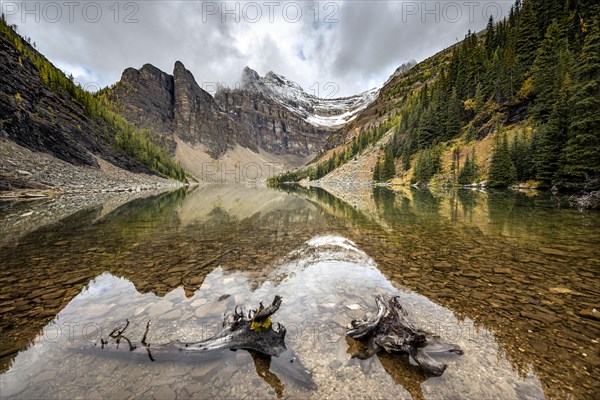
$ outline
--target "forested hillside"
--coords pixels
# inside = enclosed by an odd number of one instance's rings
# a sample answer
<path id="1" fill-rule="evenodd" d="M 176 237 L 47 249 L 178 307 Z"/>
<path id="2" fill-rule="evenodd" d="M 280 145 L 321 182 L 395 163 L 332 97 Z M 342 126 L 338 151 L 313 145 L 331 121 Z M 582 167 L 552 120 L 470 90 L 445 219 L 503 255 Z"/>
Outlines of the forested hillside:
<path id="1" fill-rule="evenodd" d="M 444 184 L 466 184 L 486 178 L 489 186 L 504 187 L 520 182 L 534 181 L 534 185 L 578 190 L 600 188 L 600 8 L 591 1 L 570 0 L 566 1 L 517 0 L 508 17 L 500 21 L 490 19 L 486 30 L 480 34 L 468 33 L 462 42 L 414 67 L 400 79 L 384 87 L 378 100 L 367 113 L 373 115 L 360 126 L 350 127 L 357 132 L 354 141 L 360 141 L 361 132 L 369 132 L 369 127 L 384 126 L 393 137 L 382 149 L 379 164 L 374 165 L 373 180 L 386 180 L 395 175 L 413 183 L 435 180 Z M 354 143 L 348 143 L 311 167 L 280 177 L 278 181 L 293 180 L 309 176 L 314 179 L 325 175 L 356 154 Z M 494 142 L 484 160 L 474 150 L 483 139 Z M 382 134 L 368 136 L 371 140 L 361 147 L 376 143 Z M 482 162 L 486 162 L 485 175 L 480 167 Z"/>
<path id="2" fill-rule="evenodd" d="M 96 162 L 90 154 L 98 154 L 110 161 L 130 170 L 143 168 L 140 164 L 153 171 L 168 177 L 184 181 L 185 173 L 181 166 L 170 158 L 163 149 L 152 143 L 149 138 L 151 133 L 135 129 L 120 115 L 112 111 L 106 99 L 100 96 L 95 96 L 74 83 L 72 77 L 67 77 L 16 32 L 17 26 L 9 26 L 3 15 L 0 19 L 0 36 L 3 46 L 3 62 L 6 68 L 2 81 L 3 107 L 0 117 L 0 130 L 12 140 L 34 150 L 50 153 L 68 162 L 79 165 L 95 165 Z"/>

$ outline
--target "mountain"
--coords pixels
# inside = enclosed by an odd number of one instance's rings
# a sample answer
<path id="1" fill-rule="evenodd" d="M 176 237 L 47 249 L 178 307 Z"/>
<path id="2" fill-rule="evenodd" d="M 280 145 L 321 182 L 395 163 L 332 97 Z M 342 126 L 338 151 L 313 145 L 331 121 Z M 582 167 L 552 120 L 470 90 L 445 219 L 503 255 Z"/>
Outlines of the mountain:
<path id="1" fill-rule="evenodd" d="M 117 104 L 117 109 L 127 120 L 141 129 L 148 129 L 154 133 L 153 139 L 163 145 L 174 155 L 177 146 L 175 139 L 180 139 L 192 146 L 202 145 L 213 158 L 221 157 L 234 142 L 240 142 L 246 147 L 257 150 L 250 141 L 244 141 L 244 137 L 235 137 L 242 129 L 215 102 L 212 96 L 199 86 L 192 75 L 181 62 L 176 62 L 172 76 L 149 64 L 139 69 L 129 68 L 124 71 L 120 80 L 114 87 L 102 92 L 99 96 L 106 96 L 110 102 Z"/>
<path id="2" fill-rule="evenodd" d="M 399 69 L 384 85 L 375 99 L 349 123 L 330 136 L 320 157 L 308 166 L 272 179 L 275 184 L 282 181 L 317 180 L 322 184 L 357 181 L 381 181 L 405 184 L 452 186 L 478 183 L 494 187 L 553 188 L 574 191 L 596 191 L 600 189 L 600 65 L 597 58 L 600 47 L 600 6 L 590 1 L 552 1 L 524 0 L 513 5 L 508 16 L 499 22 L 490 18 L 486 29 L 478 34 L 468 32 L 463 40 L 416 65 Z"/>
<path id="3" fill-rule="evenodd" d="M 152 138 L 158 144 L 165 147 L 189 171 L 200 179 L 207 181 L 264 179 L 283 170 L 304 165 L 317 155 L 333 131 L 352 119 L 376 97 L 377 89 L 355 96 L 338 99 L 321 99 L 306 93 L 298 84 L 272 72 L 263 77 L 248 67 L 243 70 L 241 87 L 234 89 L 220 88 L 214 97 L 200 87 L 191 73 L 178 61 L 171 76 L 148 63 L 139 69 L 129 68 L 124 71 L 121 80 L 114 86 L 99 94 L 105 96 L 128 121 L 139 128 L 154 132 Z M 252 173 L 245 173 L 244 169 L 251 169 Z"/>
<path id="4" fill-rule="evenodd" d="M 271 72 L 262 77 L 248 67 L 243 70 L 241 88 L 232 89 L 220 88 L 214 97 L 200 87 L 193 75 L 181 62 L 176 62 L 171 75 L 147 63 L 139 69 L 127 68 L 118 83 L 95 94 L 87 92 L 74 83 L 17 34 L 15 30 L 2 19 L 2 53 L 7 55 L 7 62 L 2 65 L 0 127 L 2 136 L 24 150 L 5 150 L 26 156 L 26 150 L 48 153 L 66 163 L 105 170 L 105 162 L 127 171 L 158 174 L 184 180 L 184 170 L 204 181 L 243 181 L 262 180 L 288 169 L 304 165 L 318 155 L 331 134 L 351 121 L 377 97 L 377 89 L 354 96 L 335 99 L 324 99 L 307 93 L 295 82 Z M 1 186 L 11 188 L 20 178 L 11 173 L 10 182 Z M 0 165 L 1 170 L 11 170 L 10 166 Z"/>
<path id="5" fill-rule="evenodd" d="M 116 187 L 118 176 L 124 177 L 121 182 L 140 182 L 158 173 L 164 176 L 183 178 L 183 171 L 155 146 L 147 144 L 143 160 L 141 154 L 133 154 L 134 143 L 141 144 L 145 137 L 76 85 L 24 40 L 2 19 L 0 23 L 0 53 L 2 57 L 0 69 L 0 147 L 3 155 L 0 164 L 0 190 L 23 188 L 49 189 L 74 185 L 70 169 L 88 177 L 79 181 L 78 186 L 84 185 L 93 186 L 92 179 L 96 179 L 97 188 L 111 189 Z M 161 168 L 155 168 L 158 161 Z"/>
<path id="6" fill-rule="evenodd" d="M 262 78 L 253 70 L 246 66 L 242 75 L 242 89 L 248 91 L 260 94 L 265 97 L 274 101 L 313 125 L 318 127 L 329 128 L 338 128 L 351 121 L 377 97 L 379 89 L 373 89 L 353 96 L 342 98 L 322 98 L 306 93 L 301 86 L 285 77 L 270 71 Z M 336 83 L 330 82 L 323 85 L 324 89 L 330 89 L 334 95 L 337 88 Z M 222 95 L 227 90 L 221 90 L 216 96 Z"/>
<path id="7" fill-rule="evenodd" d="M 93 155 L 102 157 L 118 166 L 139 171 L 149 171 L 145 168 L 122 153 L 111 148 L 112 138 L 104 133 L 105 128 L 87 117 L 83 108 L 64 93 L 57 93 L 43 83 L 35 66 L 28 60 L 4 37 L 0 37 L 0 53 L 3 57 L 3 61 L 0 65 L 0 127 L 2 136 L 32 150 L 48 153 L 60 159 L 76 165 L 99 166 Z"/>

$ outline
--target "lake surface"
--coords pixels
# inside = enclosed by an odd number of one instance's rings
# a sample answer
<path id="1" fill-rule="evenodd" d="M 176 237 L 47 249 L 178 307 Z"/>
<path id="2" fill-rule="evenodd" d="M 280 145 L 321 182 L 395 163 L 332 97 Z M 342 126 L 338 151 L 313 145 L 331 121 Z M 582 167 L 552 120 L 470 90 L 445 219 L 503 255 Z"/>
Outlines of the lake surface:
<path id="1" fill-rule="evenodd" d="M 44 209 L 61 210 L 60 200 L 0 207 L 0 226 L 4 227 L 0 251 L 0 393 L 3 398 L 99 399 L 156 398 L 289 398 L 538 399 L 543 398 L 594 399 L 600 391 L 600 323 L 591 309 L 600 308 L 600 213 L 569 209 L 567 200 L 544 194 L 467 191 L 437 193 L 421 190 L 360 187 L 325 189 L 289 188 L 285 190 L 217 185 L 89 206 L 57 221 L 34 218 Z M 100 348 L 100 340 L 129 319 L 128 338 L 139 343 L 148 320 L 152 320 L 147 341 L 160 344 L 175 340 L 198 341 L 212 336 L 221 325 L 224 315 L 239 305 L 248 309 L 270 303 L 276 293 L 284 302 L 272 319 L 287 327 L 286 345 L 297 360 L 293 367 L 240 350 L 200 354 L 157 354 L 153 363 L 144 352 Z M 426 376 L 403 355 L 379 354 L 365 361 L 351 357 L 358 344 L 344 336 L 346 324 L 375 310 L 376 294 L 398 294 L 415 325 L 461 346 L 465 354 L 438 357 L 449 366 L 441 377 Z M 294 379 L 294 368 L 309 371 L 317 389 L 311 389 Z"/>

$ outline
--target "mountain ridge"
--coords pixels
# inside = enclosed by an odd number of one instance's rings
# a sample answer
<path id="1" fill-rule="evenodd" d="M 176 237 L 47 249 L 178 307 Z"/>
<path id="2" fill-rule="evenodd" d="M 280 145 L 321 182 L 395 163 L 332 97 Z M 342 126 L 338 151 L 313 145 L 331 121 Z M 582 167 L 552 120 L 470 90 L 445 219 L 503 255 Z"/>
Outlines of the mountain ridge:
<path id="1" fill-rule="evenodd" d="M 331 94 L 321 97 L 306 92 L 300 85 L 280 74 L 270 71 L 262 77 L 248 66 L 243 69 L 241 89 L 261 93 L 279 103 L 291 111 L 299 115 L 308 122 L 319 127 L 335 129 L 341 127 L 351 121 L 377 97 L 380 88 L 373 88 L 358 94 L 342 97 L 334 97 L 338 89 L 336 82 L 328 82 L 323 85 L 323 89 L 332 90 Z"/>
<path id="2" fill-rule="evenodd" d="M 600 6 L 587 1 L 562 3 L 557 0 L 550 0 L 547 5 L 537 0 L 525 0 L 512 6 L 509 15 L 498 22 L 491 17 L 484 32 L 466 34 L 464 39 L 405 71 L 399 70 L 383 86 L 378 97 L 353 121 L 331 135 L 318 158 L 311 165 L 272 179 L 273 184 L 289 181 L 317 180 L 319 184 L 351 183 L 359 173 L 368 182 L 446 186 L 479 186 L 548 189 L 600 193 L 600 64 L 597 57 L 600 46 Z"/>
<path id="3" fill-rule="evenodd" d="M 265 171 L 274 171 L 270 164 L 277 164 L 280 171 L 292 167 L 299 167 L 316 156 L 332 132 L 341 125 L 329 122 L 336 118 L 353 118 L 375 98 L 377 89 L 358 95 L 340 99 L 320 99 L 305 92 L 298 84 L 272 72 L 263 77 L 247 66 L 242 73 L 242 88 L 236 89 L 220 88 L 214 97 L 198 85 L 193 75 L 181 62 L 176 61 L 172 75 L 147 63 L 139 69 L 125 68 L 120 81 L 113 86 L 99 92 L 98 96 L 105 97 L 127 120 L 138 128 L 149 130 L 154 141 L 164 147 L 191 172 L 201 180 L 212 179 L 206 175 L 207 164 L 214 161 L 219 169 L 240 168 L 234 164 L 247 163 L 257 163 Z M 320 118 L 324 123 L 314 122 Z"/>
<path id="4" fill-rule="evenodd" d="M 57 190 L 77 190 L 87 188 L 104 191 L 114 191 L 169 184 L 158 175 L 184 180 L 184 172 L 156 147 L 147 142 L 143 134 L 134 130 L 115 114 L 110 112 L 90 94 L 77 86 L 15 32 L 15 27 L 8 25 L 4 19 L 0 19 L 0 53 L 4 57 L 0 67 L 0 151 L 3 155 L 0 164 L 0 190 L 34 189 L 53 192 Z M 143 143 L 145 154 L 136 154 L 133 150 Z M 67 170 L 69 165 L 73 167 L 71 172 Z"/>

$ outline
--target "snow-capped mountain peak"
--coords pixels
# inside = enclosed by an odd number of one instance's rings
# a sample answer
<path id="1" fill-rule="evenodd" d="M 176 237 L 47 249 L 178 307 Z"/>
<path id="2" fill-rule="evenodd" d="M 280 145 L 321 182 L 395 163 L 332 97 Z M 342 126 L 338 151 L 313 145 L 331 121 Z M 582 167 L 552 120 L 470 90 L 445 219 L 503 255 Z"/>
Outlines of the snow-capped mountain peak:
<path id="1" fill-rule="evenodd" d="M 312 125 L 323 128 L 337 128 L 351 121 L 375 99 L 380 91 L 376 88 L 353 96 L 338 98 L 321 98 L 305 92 L 299 84 L 271 71 L 262 77 L 255 71 L 247 67 L 243 69 L 242 80 L 242 89 L 257 92 L 275 101 L 301 117 Z"/>

